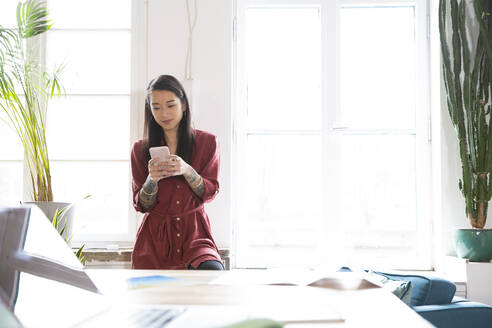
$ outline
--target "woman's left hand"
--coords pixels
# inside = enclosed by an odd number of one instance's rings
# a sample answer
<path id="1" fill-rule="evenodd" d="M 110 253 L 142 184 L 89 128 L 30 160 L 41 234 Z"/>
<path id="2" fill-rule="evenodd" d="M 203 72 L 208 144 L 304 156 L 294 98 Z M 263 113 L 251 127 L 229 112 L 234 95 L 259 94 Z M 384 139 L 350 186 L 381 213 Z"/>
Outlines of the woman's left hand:
<path id="1" fill-rule="evenodd" d="M 166 161 L 164 163 L 164 174 L 167 176 L 172 176 L 183 175 L 187 172 L 189 168 L 189 164 L 188 164 L 182 159 L 179 156 L 175 155 L 170 155 Z"/>

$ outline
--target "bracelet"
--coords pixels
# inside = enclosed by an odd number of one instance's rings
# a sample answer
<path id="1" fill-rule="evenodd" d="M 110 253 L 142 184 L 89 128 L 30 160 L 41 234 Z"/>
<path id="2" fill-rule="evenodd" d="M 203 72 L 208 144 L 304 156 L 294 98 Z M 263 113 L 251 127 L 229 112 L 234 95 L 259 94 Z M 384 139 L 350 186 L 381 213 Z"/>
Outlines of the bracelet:
<path id="1" fill-rule="evenodd" d="M 190 184 L 190 187 L 193 189 L 197 188 L 203 181 L 203 179 L 200 175 L 200 177 L 197 182 L 196 182 L 192 184 Z"/>
<path id="2" fill-rule="evenodd" d="M 143 185 L 141 189 L 144 194 L 148 196 L 154 196 L 157 192 L 158 190 L 157 187 L 154 193 L 148 193 L 144 190 Z"/>

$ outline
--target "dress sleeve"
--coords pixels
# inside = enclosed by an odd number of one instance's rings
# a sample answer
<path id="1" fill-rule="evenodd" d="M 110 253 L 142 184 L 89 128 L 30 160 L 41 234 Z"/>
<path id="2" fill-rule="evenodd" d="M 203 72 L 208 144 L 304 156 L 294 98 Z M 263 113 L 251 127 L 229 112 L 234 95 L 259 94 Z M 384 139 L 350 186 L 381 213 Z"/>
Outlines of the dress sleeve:
<path id="1" fill-rule="evenodd" d="M 142 149 L 142 141 L 136 141 L 133 145 L 131 152 L 132 183 L 133 199 L 133 205 L 136 211 L 146 213 L 150 208 L 147 211 L 142 208 L 139 201 L 139 197 L 140 191 L 146 179 L 148 174 L 148 170 L 145 164 L 144 155 Z"/>
<path id="2" fill-rule="evenodd" d="M 205 156 L 205 164 L 203 168 L 199 173 L 202 177 L 204 182 L 204 193 L 202 199 L 205 203 L 213 200 L 219 191 L 219 186 L 218 177 L 220 162 L 220 149 L 218 141 L 215 135 L 208 147 L 208 156 Z"/>

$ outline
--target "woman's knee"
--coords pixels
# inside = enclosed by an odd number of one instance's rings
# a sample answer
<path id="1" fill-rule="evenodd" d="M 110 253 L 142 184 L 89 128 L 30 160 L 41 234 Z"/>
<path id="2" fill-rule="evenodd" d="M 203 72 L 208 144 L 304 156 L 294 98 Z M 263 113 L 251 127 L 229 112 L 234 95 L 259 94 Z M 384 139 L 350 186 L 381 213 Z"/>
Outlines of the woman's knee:
<path id="1" fill-rule="evenodd" d="M 224 270 L 224 268 L 222 264 L 218 261 L 212 260 L 208 260 L 199 264 L 197 268 L 196 269 L 198 270 Z M 188 267 L 191 269 L 195 269 L 191 265 Z"/>

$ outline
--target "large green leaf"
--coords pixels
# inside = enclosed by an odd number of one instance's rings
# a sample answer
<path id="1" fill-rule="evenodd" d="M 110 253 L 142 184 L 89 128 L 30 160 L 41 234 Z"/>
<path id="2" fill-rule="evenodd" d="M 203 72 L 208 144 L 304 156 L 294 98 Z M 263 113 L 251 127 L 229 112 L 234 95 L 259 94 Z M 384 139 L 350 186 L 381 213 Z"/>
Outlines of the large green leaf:
<path id="1" fill-rule="evenodd" d="M 18 4 L 16 13 L 17 19 L 18 28 L 20 33 L 23 38 L 29 38 L 43 33 L 47 31 L 51 28 L 50 20 L 48 18 L 48 13 L 47 6 L 46 2 L 42 1 L 33 0 L 29 0 Z"/>

